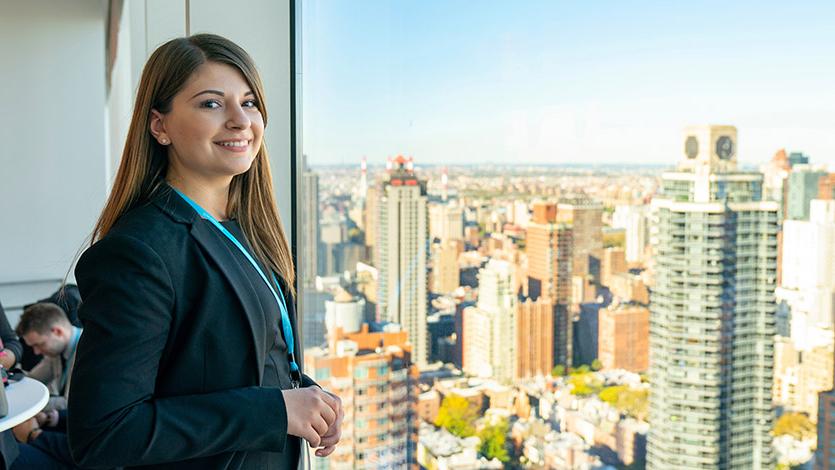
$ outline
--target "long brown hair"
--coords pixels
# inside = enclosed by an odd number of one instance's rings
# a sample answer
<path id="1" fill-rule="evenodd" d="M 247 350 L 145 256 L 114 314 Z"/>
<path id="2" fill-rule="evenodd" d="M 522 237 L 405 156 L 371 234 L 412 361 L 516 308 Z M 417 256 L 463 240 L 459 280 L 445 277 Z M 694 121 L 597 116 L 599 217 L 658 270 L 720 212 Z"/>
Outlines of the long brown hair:
<path id="1" fill-rule="evenodd" d="M 234 67 L 240 71 L 252 90 L 266 126 L 267 116 L 262 82 L 252 59 L 243 49 L 226 38 L 210 34 L 199 34 L 168 41 L 153 52 L 144 67 L 138 89 L 133 113 L 121 159 L 110 195 L 91 235 L 91 244 L 105 236 L 121 216 L 138 204 L 146 201 L 164 186 L 164 179 L 168 164 L 167 149 L 152 138 L 149 128 L 152 108 L 164 114 L 170 111 L 173 98 L 184 86 L 193 73 L 206 62 L 216 62 Z M 267 151 L 263 140 L 249 171 L 234 177 L 231 184 L 227 210 L 229 215 L 237 219 L 257 257 L 281 275 L 294 296 L 295 271 L 289 246 L 276 206 Z"/>

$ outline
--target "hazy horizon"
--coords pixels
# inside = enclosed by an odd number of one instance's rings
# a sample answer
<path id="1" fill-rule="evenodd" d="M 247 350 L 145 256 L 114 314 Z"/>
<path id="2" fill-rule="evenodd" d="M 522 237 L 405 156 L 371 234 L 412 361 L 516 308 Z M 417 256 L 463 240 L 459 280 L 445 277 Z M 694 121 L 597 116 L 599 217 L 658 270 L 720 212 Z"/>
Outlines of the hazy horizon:
<path id="1" fill-rule="evenodd" d="M 413 155 L 417 164 L 478 163 L 570 164 L 574 163 L 674 165 L 681 155 L 683 128 L 693 124 L 731 124 L 739 129 L 739 162 L 756 165 L 766 161 L 781 148 L 810 155 L 812 163 L 835 167 L 835 93 L 830 82 L 835 74 L 835 54 L 835 31 L 828 23 L 835 13 L 835 5 L 821 2 L 734 4 L 704 1 L 699 5 L 657 2 L 580 4 L 532 1 L 519 2 L 387 1 L 310 0 L 303 5 L 302 73 L 304 150 L 312 164 L 351 164 L 366 156 L 371 163 L 396 154 Z"/>

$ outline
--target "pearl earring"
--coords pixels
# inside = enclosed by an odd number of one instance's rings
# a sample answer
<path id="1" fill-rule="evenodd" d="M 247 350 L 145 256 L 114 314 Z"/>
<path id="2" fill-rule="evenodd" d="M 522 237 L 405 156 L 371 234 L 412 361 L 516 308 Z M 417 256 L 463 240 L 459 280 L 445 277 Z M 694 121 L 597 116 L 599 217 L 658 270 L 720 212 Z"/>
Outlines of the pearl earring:
<path id="1" fill-rule="evenodd" d="M 167 145 L 169 142 L 167 138 L 162 138 L 160 141 L 161 144 L 163 145 Z"/>

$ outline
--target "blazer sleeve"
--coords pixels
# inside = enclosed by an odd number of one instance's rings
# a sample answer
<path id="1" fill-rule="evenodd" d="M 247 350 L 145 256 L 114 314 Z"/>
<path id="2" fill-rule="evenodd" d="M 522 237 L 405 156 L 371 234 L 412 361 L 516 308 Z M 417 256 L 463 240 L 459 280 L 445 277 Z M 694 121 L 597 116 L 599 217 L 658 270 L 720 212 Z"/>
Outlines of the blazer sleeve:
<path id="1" fill-rule="evenodd" d="M 282 393 L 278 388 L 248 387 L 187 396 L 154 397 L 155 383 L 177 298 L 165 264 L 157 253 L 144 242 L 129 236 L 109 236 L 88 249 L 79 261 L 75 274 L 83 297 L 79 315 L 86 328 L 79 342 L 72 380 L 67 424 L 70 450 L 75 462 L 84 468 L 150 465 L 189 459 L 231 451 L 283 451 L 286 441 L 287 415 Z"/>
<path id="2" fill-rule="evenodd" d="M 15 355 L 15 362 L 20 363 L 22 356 L 22 345 L 14 331 L 11 327 L 3 309 L 2 304 L 0 304 L 0 340 L 2 338 L 3 346 Z"/>
<path id="3" fill-rule="evenodd" d="M 300 386 L 303 388 L 313 386 L 320 387 L 321 389 L 321 386 L 317 383 L 310 377 L 306 374 L 302 374 L 301 377 L 301 382 Z"/>

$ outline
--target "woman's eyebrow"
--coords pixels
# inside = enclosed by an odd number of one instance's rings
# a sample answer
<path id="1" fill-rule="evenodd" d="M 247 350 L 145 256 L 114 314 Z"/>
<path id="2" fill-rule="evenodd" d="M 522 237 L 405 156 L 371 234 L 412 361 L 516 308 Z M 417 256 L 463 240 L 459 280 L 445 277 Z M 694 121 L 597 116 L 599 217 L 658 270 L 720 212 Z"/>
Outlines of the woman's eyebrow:
<path id="1" fill-rule="evenodd" d="M 198 92 L 189 99 L 192 99 L 200 95 L 205 94 L 212 94 L 217 95 L 221 97 L 224 97 L 225 95 L 222 91 L 210 89 L 209 89 Z M 250 96 L 250 95 L 254 96 L 254 92 L 250 90 L 245 93 L 244 96 Z"/>

